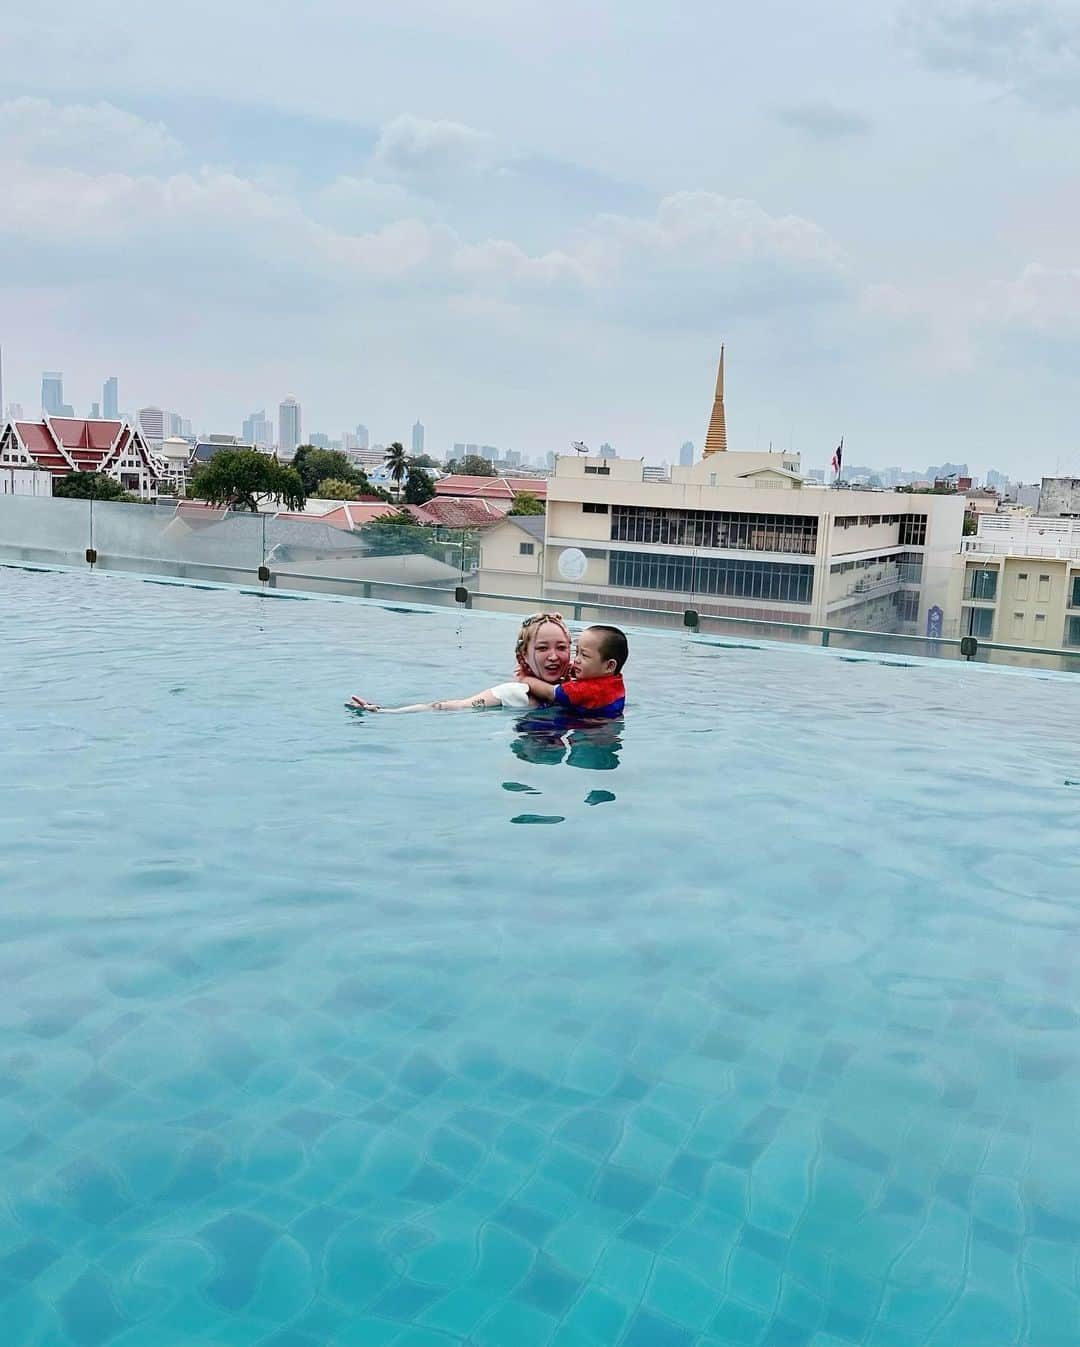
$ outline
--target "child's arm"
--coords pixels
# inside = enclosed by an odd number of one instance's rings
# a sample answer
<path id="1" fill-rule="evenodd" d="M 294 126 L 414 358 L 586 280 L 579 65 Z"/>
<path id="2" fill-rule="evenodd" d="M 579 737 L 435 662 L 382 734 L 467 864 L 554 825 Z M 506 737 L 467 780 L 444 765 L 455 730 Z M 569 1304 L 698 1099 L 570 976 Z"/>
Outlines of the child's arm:
<path id="1" fill-rule="evenodd" d="M 555 686 L 530 675 L 519 678 L 528 688 L 532 697 L 543 703 L 551 703 L 555 701 L 556 690 Z"/>
<path id="2" fill-rule="evenodd" d="M 386 707 L 366 701 L 358 696 L 352 696 L 349 705 L 357 709 L 388 714 L 394 714 L 443 710 L 481 709 L 502 705 L 489 689 L 468 698 L 438 701 L 397 707 Z"/>

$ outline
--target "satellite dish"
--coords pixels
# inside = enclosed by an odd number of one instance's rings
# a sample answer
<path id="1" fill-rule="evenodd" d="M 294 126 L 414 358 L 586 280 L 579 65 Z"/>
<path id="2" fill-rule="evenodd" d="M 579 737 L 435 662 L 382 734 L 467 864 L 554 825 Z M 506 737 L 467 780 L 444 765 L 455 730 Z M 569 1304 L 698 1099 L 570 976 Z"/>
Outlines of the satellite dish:
<path id="1" fill-rule="evenodd" d="M 574 451 L 579 454 L 588 454 L 589 452 L 588 446 L 583 441 L 574 441 L 571 446 Z"/>

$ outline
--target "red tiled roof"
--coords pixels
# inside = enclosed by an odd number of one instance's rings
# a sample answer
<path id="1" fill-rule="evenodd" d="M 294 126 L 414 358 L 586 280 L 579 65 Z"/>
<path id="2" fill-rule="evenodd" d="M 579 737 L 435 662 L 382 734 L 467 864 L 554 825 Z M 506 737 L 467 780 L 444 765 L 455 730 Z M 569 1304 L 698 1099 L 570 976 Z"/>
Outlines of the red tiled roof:
<path id="1" fill-rule="evenodd" d="M 437 497 L 414 509 L 416 514 L 422 514 L 424 521 L 452 528 L 480 528 L 490 526 L 501 521 L 505 516 L 507 502 L 496 502 L 483 498 Z"/>
<path id="2" fill-rule="evenodd" d="M 437 496 L 481 498 L 510 501 L 517 492 L 527 491 L 541 500 L 546 500 L 547 480 L 542 478 L 514 477 L 479 477 L 460 474 L 452 474 L 435 482 L 435 491 Z"/>
<path id="3" fill-rule="evenodd" d="M 111 448 L 123 423 L 117 420 L 97 420 L 55 417 L 49 418 L 53 432 L 63 445 L 70 450 L 80 448 L 103 452 Z"/>

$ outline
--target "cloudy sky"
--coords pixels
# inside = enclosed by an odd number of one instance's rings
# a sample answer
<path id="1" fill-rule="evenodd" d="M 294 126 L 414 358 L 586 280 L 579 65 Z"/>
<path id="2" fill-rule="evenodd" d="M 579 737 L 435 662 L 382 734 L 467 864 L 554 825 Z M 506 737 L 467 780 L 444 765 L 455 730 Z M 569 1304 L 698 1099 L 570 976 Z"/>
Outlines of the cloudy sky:
<path id="1" fill-rule="evenodd" d="M 467 439 L 538 452 L 609 439 L 621 454 L 659 461 L 704 436 L 719 343 L 727 342 L 729 438 L 732 448 L 799 448 L 807 465 L 823 464 L 842 433 L 850 462 L 918 466 L 951 458 L 1029 478 L 1058 469 L 1080 472 L 1080 167 L 1080 0 L 838 0 L 813 11 L 795 0 L 572 0 L 321 0 L 199 1 L 141 11 L 117 0 L 15 0 L 0 31 L 0 180 L 0 323 L 6 397 L 37 407 L 42 368 L 63 369 L 67 399 L 85 412 L 107 374 L 118 374 L 124 409 L 155 402 L 192 418 L 198 430 L 237 430 L 245 413 L 296 394 L 308 433 L 368 424 L 377 439 L 404 438 L 418 416 L 436 453 Z"/>

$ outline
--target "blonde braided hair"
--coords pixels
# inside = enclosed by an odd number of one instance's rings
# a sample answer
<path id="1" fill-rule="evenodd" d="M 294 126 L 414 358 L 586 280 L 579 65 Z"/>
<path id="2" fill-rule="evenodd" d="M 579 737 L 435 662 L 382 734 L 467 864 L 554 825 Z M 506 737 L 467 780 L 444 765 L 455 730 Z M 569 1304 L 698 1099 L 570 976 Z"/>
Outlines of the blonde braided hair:
<path id="1" fill-rule="evenodd" d="M 539 627 L 546 623 L 551 623 L 561 628 L 570 644 L 571 636 L 562 615 L 555 612 L 542 612 L 531 615 L 523 621 L 515 646 L 515 656 L 519 673 L 533 675 L 533 671 L 526 662 L 526 654 L 529 644 Z"/>

